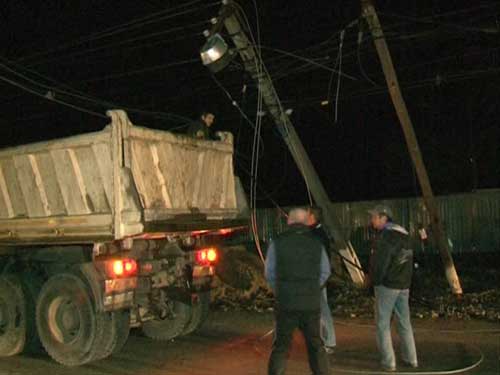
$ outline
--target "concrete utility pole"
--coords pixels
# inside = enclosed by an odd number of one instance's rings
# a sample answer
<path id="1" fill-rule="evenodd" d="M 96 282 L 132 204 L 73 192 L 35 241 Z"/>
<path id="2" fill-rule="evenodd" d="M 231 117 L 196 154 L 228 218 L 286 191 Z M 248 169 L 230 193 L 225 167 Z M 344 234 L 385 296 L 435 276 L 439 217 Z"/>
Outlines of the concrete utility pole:
<path id="1" fill-rule="evenodd" d="M 446 277 L 453 293 L 458 295 L 462 294 L 462 289 L 460 283 L 449 248 L 449 244 L 440 218 L 436 202 L 414 130 L 412 122 L 407 109 L 406 104 L 402 95 L 392 60 L 378 16 L 371 0 L 361 0 L 362 14 L 367 22 L 373 38 L 382 66 L 391 98 L 395 108 L 402 127 L 409 152 L 413 161 L 422 191 L 424 203 L 429 213 L 435 241 L 439 249 L 440 253 L 445 269 Z"/>
<path id="2" fill-rule="evenodd" d="M 350 243 L 345 240 L 341 230 L 341 225 L 333 211 L 330 199 L 291 122 L 281 105 L 279 98 L 272 82 L 266 70 L 257 68 L 261 61 L 252 44 L 243 31 L 230 1 L 229 0 L 221 12 L 224 24 L 235 45 L 244 64 L 245 69 L 258 84 L 269 113 L 275 122 L 299 169 L 303 176 L 315 202 L 323 211 L 323 223 L 325 228 L 334 239 L 336 247 L 344 258 L 344 262 L 355 284 L 363 283 L 364 274 L 351 264 L 355 264 L 359 266 L 359 262 Z"/>

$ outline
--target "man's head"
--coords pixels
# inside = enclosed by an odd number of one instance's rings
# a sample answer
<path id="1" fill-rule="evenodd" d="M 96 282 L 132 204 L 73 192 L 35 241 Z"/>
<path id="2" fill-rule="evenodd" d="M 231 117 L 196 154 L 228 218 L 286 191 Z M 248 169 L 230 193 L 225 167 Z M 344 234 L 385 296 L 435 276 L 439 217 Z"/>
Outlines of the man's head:
<path id="1" fill-rule="evenodd" d="M 310 207 L 309 210 L 309 220 L 308 225 L 312 226 L 320 222 L 321 220 L 321 214 L 322 212 L 320 207 Z"/>
<path id="2" fill-rule="evenodd" d="M 377 205 L 372 209 L 368 211 L 371 216 L 371 223 L 374 228 L 378 230 L 383 229 L 387 222 L 391 222 L 393 215 L 392 210 L 388 206 L 384 205 Z"/>
<path id="3" fill-rule="evenodd" d="M 307 209 L 301 208 L 294 208 L 289 211 L 289 212 L 287 220 L 287 224 L 289 225 L 300 224 L 304 225 L 308 225 L 309 219 L 309 212 Z"/>
<path id="4" fill-rule="evenodd" d="M 215 120 L 215 116 L 214 114 L 210 112 L 204 111 L 201 115 L 201 121 L 208 127 L 212 126 Z"/>

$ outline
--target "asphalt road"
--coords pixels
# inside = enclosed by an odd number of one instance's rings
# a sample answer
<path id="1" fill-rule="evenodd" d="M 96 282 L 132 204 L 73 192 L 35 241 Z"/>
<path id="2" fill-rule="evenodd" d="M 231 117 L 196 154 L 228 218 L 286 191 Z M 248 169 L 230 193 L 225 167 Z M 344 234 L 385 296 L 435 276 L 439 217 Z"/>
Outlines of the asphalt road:
<path id="1" fill-rule="evenodd" d="M 1 359 L 0 364 L 0 375 L 42 374 L 59 375 L 108 375 L 113 374 L 138 375 L 243 375 L 266 374 L 266 366 L 272 338 L 271 334 L 264 336 L 272 328 L 273 318 L 272 313 L 228 312 L 214 312 L 199 333 L 167 342 L 155 342 L 142 336 L 137 332 L 133 332 L 123 351 L 116 356 L 76 368 L 66 368 L 55 363 L 46 355 L 28 356 L 24 355 Z M 500 324 L 472 321 L 448 321 L 444 320 L 430 321 L 414 320 L 417 345 L 422 372 L 454 370 L 472 365 L 484 356 L 483 363 L 465 374 L 500 374 Z M 330 356 L 333 374 L 366 374 L 377 373 L 377 355 L 374 338 L 374 329 L 370 321 L 336 319 L 336 328 L 338 347 L 334 354 Z M 300 335 L 296 335 L 288 366 L 288 375 L 309 374 L 303 341 Z"/>

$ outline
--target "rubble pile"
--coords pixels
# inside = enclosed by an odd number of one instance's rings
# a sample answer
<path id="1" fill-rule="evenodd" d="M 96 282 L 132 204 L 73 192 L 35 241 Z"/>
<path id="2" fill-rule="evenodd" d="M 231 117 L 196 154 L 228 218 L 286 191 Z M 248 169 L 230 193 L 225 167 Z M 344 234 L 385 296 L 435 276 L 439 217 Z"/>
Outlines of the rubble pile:
<path id="1" fill-rule="evenodd" d="M 500 322 L 500 289 L 494 289 L 478 293 L 465 293 L 460 300 L 448 293 L 432 298 L 428 298 L 415 296 L 411 296 L 410 301 L 412 314 L 414 318 L 426 319 L 430 318 L 434 319 L 438 318 L 457 319 L 485 319 L 489 321 Z M 342 288 L 330 290 L 330 303 L 334 315 L 349 318 L 369 318 L 373 317 L 373 304 L 374 300 L 372 295 L 366 291 L 352 288 Z"/>
<path id="2" fill-rule="evenodd" d="M 500 323 L 500 284 L 496 282 L 484 282 L 483 277 L 492 273 L 485 269 L 480 272 L 470 266 L 468 272 L 463 272 L 462 282 L 465 292 L 460 300 L 450 293 L 441 272 L 428 268 L 426 272 L 416 273 L 410 299 L 411 309 L 413 317 L 419 319 L 435 319 L 439 318 L 454 319 L 483 319 Z M 259 257 L 247 251 L 244 247 L 235 246 L 229 248 L 225 248 L 217 268 L 217 276 L 215 280 L 215 288 L 212 293 L 212 303 L 215 308 L 258 311 L 259 312 L 271 310 L 273 306 L 273 297 L 272 292 L 267 284 L 263 274 L 264 267 Z M 373 318 L 373 291 L 355 288 L 349 284 L 336 282 L 328 286 L 329 301 L 334 315 L 346 318 Z M 489 290 L 484 290 L 484 286 L 490 286 Z"/>
<path id="3" fill-rule="evenodd" d="M 240 309 L 260 311 L 270 308 L 273 304 L 273 295 L 264 277 L 264 267 L 260 258 L 246 251 L 244 247 L 234 246 L 236 247 L 225 248 L 217 268 L 217 275 L 215 278 L 215 288 L 212 292 L 212 304 L 223 309 Z"/>

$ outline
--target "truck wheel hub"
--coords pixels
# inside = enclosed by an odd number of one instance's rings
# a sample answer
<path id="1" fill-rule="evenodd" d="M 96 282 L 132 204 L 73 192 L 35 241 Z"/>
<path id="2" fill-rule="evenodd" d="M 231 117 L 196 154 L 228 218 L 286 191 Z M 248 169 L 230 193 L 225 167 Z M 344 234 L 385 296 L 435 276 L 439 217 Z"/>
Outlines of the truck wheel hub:
<path id="1" fill-rule="evenodd" d="M 52 334 L 60 343 L 67 343 L 73 340 L 77 336 L 80 326 L 80 315 L 76 306 L 71 300 L 63 298 L 57 298 L 50 304 L 49 311 L 49 327 Z"/>

